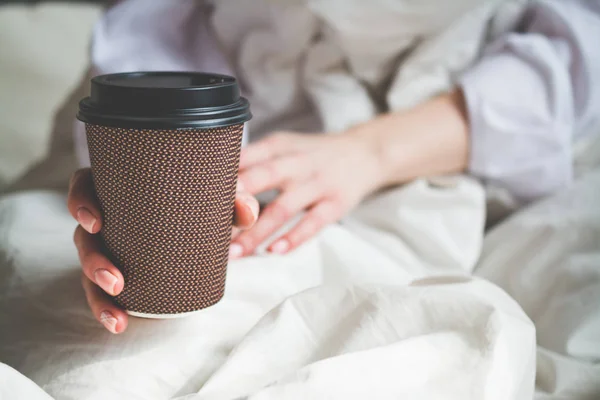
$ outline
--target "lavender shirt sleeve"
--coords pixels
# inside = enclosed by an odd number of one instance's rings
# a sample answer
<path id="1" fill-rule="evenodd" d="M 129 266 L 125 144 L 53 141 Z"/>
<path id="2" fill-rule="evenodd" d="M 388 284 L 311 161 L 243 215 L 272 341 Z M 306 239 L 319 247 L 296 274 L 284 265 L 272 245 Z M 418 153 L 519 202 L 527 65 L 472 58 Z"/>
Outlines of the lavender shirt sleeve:
<path id="1" fill-rule="evenodd" d="M 545 0 L 532 3 L 523 17 L 520 32 L 507 34 L 487 48 L 482 59 L 463 76 L 460 83 L 465 95 L 471 127 L 471 149 L 470 172 L 487 182 L 504 187 L 522 201 L 528 201 L 558 190 L 568 185 L 572 179 L 572 143 L 598 126 L 600 114 L 600 1 Z"/>

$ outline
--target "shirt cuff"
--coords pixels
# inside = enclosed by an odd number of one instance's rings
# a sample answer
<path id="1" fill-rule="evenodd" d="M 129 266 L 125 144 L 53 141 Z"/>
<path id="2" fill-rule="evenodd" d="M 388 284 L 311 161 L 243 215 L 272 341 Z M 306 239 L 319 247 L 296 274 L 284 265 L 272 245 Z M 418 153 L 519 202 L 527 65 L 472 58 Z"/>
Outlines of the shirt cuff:
<path id="1" fill-rule="evenodd" d="M 572 105 L 566 100 L 571 98 L 569 78 L 551 67 L 555 64 L 563 65 L 551 43 L 538 35 L 515 37 L 508 41 L 508 47 L 486 57 L 465 74 L 460 81 L 469 115 L 471 148 L 469 169 L 472 174 L 493 185 L 504 187 L 521 201 L 529 201 L 548 194 L 569 184 L 572 178 L 571 136 L 572 126 Z"/>

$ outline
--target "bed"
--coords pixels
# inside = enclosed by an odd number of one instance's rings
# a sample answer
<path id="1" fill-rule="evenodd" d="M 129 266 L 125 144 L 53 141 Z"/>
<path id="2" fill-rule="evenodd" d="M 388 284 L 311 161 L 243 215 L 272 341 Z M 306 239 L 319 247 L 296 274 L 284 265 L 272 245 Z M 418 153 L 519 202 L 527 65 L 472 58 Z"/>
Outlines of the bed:
<path id="1" fill-rule="evenodd" d="M 44 86 L 44 99 L 26 125 L 21 114 L 3 113 L 3 129 L 0 148 L 5 186 L 0 201 L 0 399 L 305 399 L 309 398 L 538 399 L 600 399 L 600 141 L 581 143 L 577 151 L 577 180 L 569 190 L 529 206 L 486 230 L 487 192 L 478 182 L 465 176 L 419 180 L 369 199 L 340 223 L 327 227 L 318 237 L 286 257 L 261 254 L 230 263 L 225 297 L 219 304 L 189 318 L 170 320 L 132 319 L 126 334 L 110 335 L 94 320 L 85 303 L 76 252 L 71 240 L 75 224 L 66 211 L 64 185 L 75 163 L 67 136 L 55 133 L 69 129 L 76 100 L 84 89 L 86 38 L 99 10 L 92 6 L 63 8 L 58 19 L 52 5 L 34 9 L 14 6 L 10 19 L 20 15 L 22 23 L 51 22 L 59 43 L 76 28 L 82 40 L 62 55 L 72 68 L 32 81 L 26 73 L 15 83 L 29 95 Z M 21 24 L 0 24 L 3 39 L 9 28 L 12 35 L 34 35 Z M 64 15 L 77 16 L 78 24 L 63 24 Z M 64 79 L 57 94 L 53 86 L 58 76 Z M 23 49 L 25 55 L 40 54 L 36 49 Z M 0 18 L 6 18 L 7 9 L 0 8 Z M 3 94 L 2 107 L 10 100 Z"/>

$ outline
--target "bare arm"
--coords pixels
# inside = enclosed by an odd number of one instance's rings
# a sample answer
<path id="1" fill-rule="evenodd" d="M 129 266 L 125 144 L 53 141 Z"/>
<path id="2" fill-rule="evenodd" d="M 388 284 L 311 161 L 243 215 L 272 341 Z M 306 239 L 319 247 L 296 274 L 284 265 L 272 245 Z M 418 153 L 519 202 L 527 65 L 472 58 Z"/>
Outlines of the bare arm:
<path id="1" fill-rule="evenodd" d="M 468 168 L 469 156 L 469 127 L 462 92 L 458 89 L 450 93 L 442 95 L 424 103 L 409 111 L 386 114 L 370 122 L 353 128 L 348 134 L 359 136 L 372 150 L 380 165 L 380 186 L 390 186 L 402 183 L 419 177 L 462 172 Z"/>

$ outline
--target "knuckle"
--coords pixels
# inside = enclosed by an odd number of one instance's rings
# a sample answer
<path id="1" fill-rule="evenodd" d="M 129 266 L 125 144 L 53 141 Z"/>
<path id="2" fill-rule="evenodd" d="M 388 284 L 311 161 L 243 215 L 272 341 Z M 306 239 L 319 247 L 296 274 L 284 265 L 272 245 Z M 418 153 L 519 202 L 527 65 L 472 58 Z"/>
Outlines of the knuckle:
<path id="1" fill-rule="evenodd" d="M 79 251 L 80 249 L 81 251 L 83 236 L 85 232 L 81 226 L 77 225 L 76 229 L 74 231 L 73 237 L 73 241 Z"/>
<path id="2" fill-rule="evenodd" d="M 315 234 L 330 223 L 335 222 L 338 218 L 338 212 L 334 202 L 327 201 L 329 202 L 324 202 L 312 209 L 306 219 L 306 229 L 309 235 Z"/>
<path id="3" fill-rule="evenodd" d="M 281 170 L 288 171 L 289 178 L 292 178 L 300 180 L 304 180 L 314 174 L 315 164 L 309 154 L 305 152 L 298 152 L 285 158 L 281 163 Z"/>
<path id="4" fill-rule="evenodd" d="M 77 208 L 79 207 L 79 202 L 72 191 L 70 191 L 67 198 L 67 207 L 68 209 L 71 213 L 73 217 L 76 217 Z"/>
<path id="5" fill-rule="evenodd" d="M 80 276 L 80 278 L 81 284 L 85 292 L 87 293 L 87 286 L 88 288 L 87 281 L 89 280 L 86 275 L 82 272 Z"/>
<path id="6" fill-rule="evenodd" d="M 86 203 L 90 197 L 90 191 L 94 190 L 91 184 L 91 177 L 89 168 L 88 168 L 75 171 L 71 178 L 71 180 L 67 197 L 67 206 L 69 210 L 74 216 L 81 203 Z"/>
<path id="7" fill-rule="evenodd" d="M 93 312 L 96 304 L 96 293 L 94 289 L 94 284 L 83 272 L 81 275 L 81 283 L 86 299 L 89 308 L 90 308 Z"/>
<path id="8" fill-rule="evenodd" d="M 76 170 L 71 176 L 69 184 L 70 191 L 77 188 L 81 183 L 82 181 L 87 179 L 89 177 L 90 173 L 90 168 L 83 168 Z"/>
<path id="9" fill-rule="evenodd" d="M 291 232 L 290 232 L 288 236 L 288 240 L 294 245 L 292 246 L 297 246 L 301 243 L 305 241 L 308 235 L 304 227 L 300 227 Z"/>
<path id="10" fill-rule="evenodd" d="M 80 258 L 81 264 L 83 271 L 87 271 L 90 275 L 91 274 L 93 270 L 95 265 L 94 260 L 95 262 L 95 256 L 94 258 L 93 254 L 87 253 L 83 253 L 85 254 L 81 254 Z"/>
<path id="11" fill-rule="evenodd" d="M 281 169 L 277 162 L 269 162 L 264 165 L 263 169 L 263 173 L 265 177 L 266 180 L 273 182 L 279 181 L 281 177 L 280 174 Z"/>
<path id="12" fill-rule="evenodd" d="M 330 196 L 329 200 L 323 203 L 321 207 L 314 212 L 322 216 L 332 216 L 336 217 L 341 215 L 342 211 L 346 206 L 346 200 L 340 194 L 334 194 Z"/>
<path id="13" fill-rule="evenodd" d="M 267 138 L 267 142 L 271 144 L 276 145 L 282 144 L 282 142 L 284 142 L 289 138 L 289 134 L 283 131 L 279 131 L 274 133 Z"/>
<path id="14" fill-rule="evenodd" d="M 314 174 L 312 179 L 314 187 L 314 190 L 318 191 L 320 193 L 326 192 L 330 190 L 330 186 L 331 186 L 328 182 L 326 175 L 322 172 L 319 171 Z"/>
<path id="15" fill-rule="evenodd" d="M 276 221 L 280 223 L 284 223 L 286 221 L 291 217 L 291 213 L 290 209 L 287 204 L 281 201 L 276 201 L 270 205 L 268 214 L 270 218 L 272 218 Z"/>
<path id="16" fill-rule="evenodd" d="M 270 178 L 269 175 L 269 170 L 263 165 L 253 168 L 244 175 L 243 180 L 247 189 L 252 192 L 261 191 L 263 187 L 267 184 Z"/>
<path id="17" fill-rule="evenodd" d="M 251 184 L 250 179 L 249 172 L 245 172 L 247 171 L 243 172 L 240 172 L 238 176 L 238 186 L 244 187 L 243 188 L 244 190 L 248 190 L 249 185 Z"/>
<path id="18" fill-rule="evenodd" d="M 282 141 L 285 140 L 278 134 L 273 134 L 265 139 L 263 143 L 264 147 L 263 146 L 264 151 L 268 153 L 269 157 L 274 151 L 282 145 Z"/>
<path id="19" fill-rule="evenodd" d="M 291 232 L 288 237 L 290 241 L 294 246 L 298 246 L 300 244 L 304 242 L 308 239 L 315 233 L 316 233 L 318 229 L 315 221 L 313 221 L 309 218 L 304 221 L 295 229 Z"/>
<path id="20" fill-rule="evenodd" d="M 254 240 L 251 236 L 246 233 L 242 233 L 236 238 L 236 242 L 240 244 L 245 251 L 249 251 L 255 248 L 254 244 L 255 242 Z"/>
<path id="21" fill-rule="evenodd" d="M 307 152 L 299 152 L 293 155 L 292 162 L 294 166 L 297 166 L 310 167 L 313 165 L 312 160 L 309 153 Z"/>
<path id="22" fill-rule="evenodd" d="M 288 132 L 283 131 L 279 131 L 269 136 L 265 139 L 265 143 L 268 148 L 273 151 L 281 149 L 289 146 L 290 142 L 294 139 L 294 135 L 293 135 Z"/>
<path id="23" fill-rule="evenodd" d="M 71 174 L 69 181 L 69 186 L 71 189 L 74 184 L 79 178 L 83 172 L 83 169 L 78 169 Z"/>
<path id="24" fill-rule="evenodd" d="M 88 306 L 94 315 L 97 315 L 101 306 L 102 302 L 102 296 L 98 290 L 96 284 L 92 281 L 83 272 L 81 275 L 81 282 L 85 295 Z"/>
<path id="25" fill-rule="evenodd" d="M 324 221 L 319 217 L 316 215 L 310 215 L 306 220 L 303 229 L 302 235 L 304 238 L 311 235 L 315 234 L 323 225 L 325 225 Z"/>
<path id="26" fill-rule="evenodd" d="M 98 269 L 110 269 L 111 265 L 108 262 L 105 257 L 101 254 L 95 251 L 91 251 L 82 255 L 81 260 L 83 270 L 87 271 L 91 274 Z"/>
<path id="27" fill-rule="evenodd" d="M 321 213 L 317 212 L 313 212 L 308 218 L 309 224 L 309 226 L 312 232 L 315 232 L 319 229 L 324 226 L 328 223 L 326 216 Z"/>

